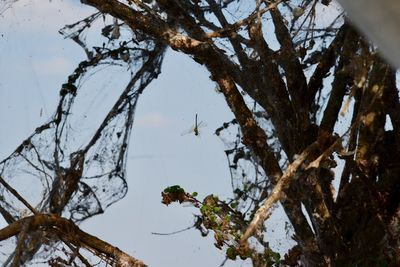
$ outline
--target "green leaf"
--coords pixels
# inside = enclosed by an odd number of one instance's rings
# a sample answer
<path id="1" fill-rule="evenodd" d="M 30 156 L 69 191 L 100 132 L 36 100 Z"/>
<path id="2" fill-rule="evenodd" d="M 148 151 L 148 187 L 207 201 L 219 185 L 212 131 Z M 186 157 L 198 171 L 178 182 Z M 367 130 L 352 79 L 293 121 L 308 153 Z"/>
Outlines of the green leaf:
<path id="1" fill-rule="evenodd" d="M 231 247 L 229 247 L 226 252 L 227 259 L 228 257 L 231 260 L 236 260 L 237 254 L 235 249 Z"/>
<path id="2" fill-rule="evenodd" d="M 270 252 L 273 259 L 275 263 L 278 263 L 280 260 L 280 254 L 271 250 Z"/>
<path id="3" fill-rule="evenodd" d="M 178 185 L 175 185 L 168 187 L 164 189 L 164 192 L 167 193 L 183 193 L 185 192 L 183 188 L 182 188 Z"/>
<path id="4" fill-rule="evenodd" d="M 232 209 L 236 209 L 238 205 L 238 203 L 236 202 L 232 202 L 230 205 L 230 206 Z"/>

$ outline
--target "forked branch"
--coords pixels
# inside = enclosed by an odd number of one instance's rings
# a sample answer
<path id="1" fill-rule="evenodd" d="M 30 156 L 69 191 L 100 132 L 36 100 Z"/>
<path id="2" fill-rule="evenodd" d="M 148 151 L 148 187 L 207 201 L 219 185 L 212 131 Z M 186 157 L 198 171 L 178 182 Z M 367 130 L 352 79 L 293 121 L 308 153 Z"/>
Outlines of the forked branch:
<path id="1" fill-rule="evenodd" d="M 49 233 L 56 234 L 53 236 L 59 236 L 60 240 L 65 240 L 77 247 L 82 247 L 94 252 L 98 255 L 103 255 L 112 260 L 118 266 L 145 267 L 146 265 L 141 261 L 129 255 L 117 248 L 102 240 L 83 231 L 70 220 L 66 219 L 54 214 L 36 214 L 38 215 L 29 216 L 12 223 L 0 230 L 0 242 L 14 236 L 24 233 L 27 235 L 32 232 L 39 230 L 43 231 L 45 233 Z"/>

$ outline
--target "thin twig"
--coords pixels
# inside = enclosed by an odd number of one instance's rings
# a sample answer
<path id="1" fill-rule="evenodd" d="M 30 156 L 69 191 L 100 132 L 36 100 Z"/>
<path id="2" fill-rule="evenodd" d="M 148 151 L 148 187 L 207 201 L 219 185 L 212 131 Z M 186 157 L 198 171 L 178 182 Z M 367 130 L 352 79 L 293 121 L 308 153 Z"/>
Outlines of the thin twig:
<path id="1" fill-rule="evenodd" d="M 16 190 L 12 187 L 0 176 L 0 183 L 12 194 L 20 201 L 34 214 L 38 214 L 38 211 L 27 202 Z"/>
<path id="2" fill-rule="evenodd" d="M 165 236 L 177 234 L 191 229 L 195 227 L 196 226 L 191 226 L 183 229 L 168 233 L 150 232 L 152 233 L 150 234 L 156 235 Z"/>

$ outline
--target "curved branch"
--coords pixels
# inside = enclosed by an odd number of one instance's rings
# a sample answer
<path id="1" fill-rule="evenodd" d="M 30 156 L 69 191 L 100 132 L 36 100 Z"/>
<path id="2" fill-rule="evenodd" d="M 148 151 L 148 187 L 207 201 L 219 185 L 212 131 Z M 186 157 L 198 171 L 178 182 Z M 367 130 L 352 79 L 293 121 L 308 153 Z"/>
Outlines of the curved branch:
<path id="1" fill-rule="evenodd" d="M 109 258 L 115 260 L 118 266 L 146 267 L 146 265 L 141 261 L 127 254 L 119 249 L 104 241 L 83 231 L 70 220 L 66 219 L 54 214 L 39 214 L 27 217 L 14 222 L 0 230 L 0 241 L 2 241 L 19 234 L 26 230 L 27 234 L 40 229 L 45 232 L 52 232 L 61 235 L 61 239 L 66 240 L 76 246 L 81 246 L 92 250 L 99 254 L 103 254 Z"/>

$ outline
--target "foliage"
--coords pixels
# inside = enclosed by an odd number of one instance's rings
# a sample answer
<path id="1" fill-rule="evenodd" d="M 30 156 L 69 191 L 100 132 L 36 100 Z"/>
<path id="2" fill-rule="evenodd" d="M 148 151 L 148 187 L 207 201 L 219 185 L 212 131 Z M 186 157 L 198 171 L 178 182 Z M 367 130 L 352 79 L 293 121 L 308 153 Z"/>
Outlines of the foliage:
<path id="1" fill-rule="evenodd" d="M 197 220 L 195 226 L 205 237 L 211 229 L 214 233 L 215 246 L 219 249 L 224 249 L 226 252 L 226 257 L 231 260 L 236 260 L 237 256 L 244 260 L 248 258 L 252 258 L 261 264 L 268 266 L 279 266 L 280 261 L 280 257 L 279 253 L 273 251 L 266 245 L 263 252 L 259 252 L 254 248 L 247 246 L 241 246 L 239 241 L 248 225 L 249 221 L 245 219 L 243 214 L 239 211 L 232 207 L 232 202 L 230 206 L 226 202 L 219 200 L 218 196 L 209 195 L 201 202 L 195 198 L 197 194 L 188 194 L 178 184 L 165 189 L 162 193 L 162 203 L 168 205 L 174 202 L 185 203 L 190 203 L 199 209 L 201 215 L 197 215 Z"/>

